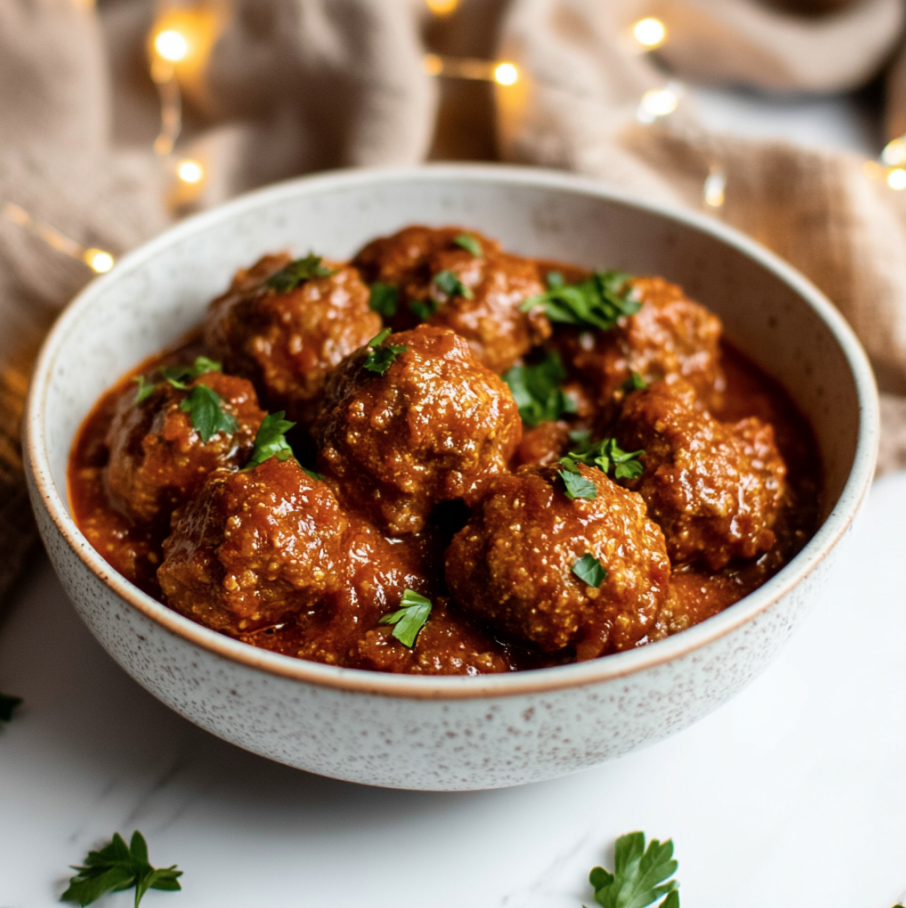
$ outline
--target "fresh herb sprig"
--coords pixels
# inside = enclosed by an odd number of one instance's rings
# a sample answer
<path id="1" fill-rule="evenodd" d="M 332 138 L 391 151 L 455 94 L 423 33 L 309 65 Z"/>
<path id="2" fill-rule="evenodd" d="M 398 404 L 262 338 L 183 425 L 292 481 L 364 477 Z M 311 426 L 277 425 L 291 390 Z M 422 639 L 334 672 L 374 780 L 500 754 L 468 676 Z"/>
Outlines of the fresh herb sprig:
<path id="1" fill-rule="evenodd" d="M 587 585 L 595 588 L 599 588 L 607 576 L 607 572 L 598 559 L 590 553 L 586 553 L 574 563 L 571 570 L 575 575 Z"/>
<path id="2" fill-rule="evenodd" d="M 647 382 L 637 371 L 631 371 L 629 376 L 624 382 L 621 389 L 627 393 L 640 390 L 645 390 L 648 386 Z"/>
<path id="3" fill-rule="evenodd" d="M 399 355 L 407 351 L 408 347 L 404 345 L 384 345 L 392 330 L 387 328 L 371 339 L 366 345 L 371 351 L 366 356 L 362 365 L 367 370 L 383 375 L 396 360 Z"/>
<path id="4" fill-rule="evenodd" d="M 294 452 L 285 437 L 285 433 L 297 424 L 285 419 L 285 410 L 265 415 L 255 437 L 252 455 L 244 469 L 251 469 L 275 456 L 280 463 L 294 457 Z"/>
<path id="5" fill-rule="evenodd" d="M 398 307 L 398 288 L 392 284 L 380 282 L 376 282 L 371 285 L 369 297 L 369 308 L 383 317 L 388 318 L 392 317 L 396 314 Z"/>
<path id="6" fill-rule="evenodd" d="M 407 588 L 403 594 L 398 611 L 385 615 L 379 619 L 379 624 L 389 624 L 394 625 L 392 636 L 408 648 L 413 648 L 417 637 L 427 621 L 433 605 L 430 600 Z"/>
<path id="7" fill-rule="evenodd" d="M 623 272 L 613 271 L 594 272 L 592 276 L 576 284 L 567 284 L 560 272 L 552 271 L 547 276 L 548 291 L 525 299 L 520 305 L 520 311 L 527 312 L 541 305 L 550 321 L 607 331 L 615 327 L 621 317 L 631 315 L 639 311 L 641 303 L 633 297 L 631 287 L 627 288 L 631 276 Z"/>
<path id="8" fill-rule="evenodd" d="M 336 273 L 336 270 L 322 265 L 322 257 L 310 254 L 304 258 L 294 260 L 272 275 L 264 282 L 265 286 L 279 293 L 287 293 L 293 291 L 306 281 L 318 278 L 328 277 Z"/>
<path id="9" fill-rule="evenodd" d="M 453 243 L 457 246 L 469 252 L 475 257 L 480 258 L 484 256 L 484 252 L 480 242 L 476 237 L 465 233 L 459 235 L 453 239 Z"/>
<path id="10" fill-rule="evenodd" d="M 646 452 L 643 448 L 629 453 L 621 449 L 615 438 L 606 438 L 596 443 L 587 442 L 566 455 L 566 459 L 592 467 L 596 467 L 606 474 L 616 479 L 631 479 L 641 475 L 644 471 L 644 465 L 637 459 Z"/>
<path id="11" fill-rule="evenodd" d="M 565 414 L 576 413 L 576 405 L 572 398 L 563 391 L 561 384 L 567 375 L 556 352 L 550 351 L 542 362 L 532 366 L 514 365 L 502 376 L 519 408 L 521 419 L 532 428 L 545 421 L 557 420 Z"/>
<path id="12" fill-rule="evenodd" d="M 422 300 L 412 300 L 409 304 L 410 311 L 421 321 L 426 321 L 434 315 L 439 309 L 441 304 L 437 299 L 429 298 Z"/>
<path id="13" fill-rule="evenodd" d="M 173 387 L 179 390 L 186 390 L 189 382 L 205 374 L 222 371 L 221 363 L 199 355 L 191 366 L 186 365 L 162 367 L 158 372 L 159 376 Z M 138 387 L 134 404 L 138 405 L 152 395 L 158 382 L 146 380 L 144 375 L 133 376 L 132 381 L 138 384 Z"/>
<path id="14" fill-rule="evenodd" d="M 23 702 L 22 698 L 11 695 L 0 693 L 0 722 L 7 722 L 11 721 L 14 710 Z"/>
<path id="15" fill-rule="evenodd" d="M 564 484 L 566 497 L 571 500 L 579 499 L 588 500 L 595 500 L 597 496 L 597 491 L 594 483 L 582 475 L 577 463 L 565 456 L 560 462 L 562 468 L 558 473 Z"/>
<path id="16" fill-rule="evenodd" d="M 188 395 L 178 406 L 181 411 L 189 413 L 193 426 L 201 438 L 203 443 L 207 444 L 213 436 L 220 432 L 231 434 L 238 430 L 237 418 L 223 409 L 224 400 L 209 386 L 202 384 L 195 385 Z"/>
<path id="17" fill-rule="evenodd" d="M 659 908 L 680 908 L 678 882 L 672 878 L 678 867 L 678 863 L 673 857 L 673 844 L 671 839 L 663 843 L 653 838 L 646 848 L 644 832 L 634 832 L 617 838 L 615 849 L 615 868 L 613 874 L 601 867 L 596 867 L 590 872 L 589 880 L 595 892 L 595 901 L 603 908 L 642 908 L 663 899 Z"/>
<path id="18" fill-rule="evenodd" d="M 78 872 L 71 879 L 68 887 L 61 897 L 61 901 L 87 906 L 108 893 L 135 888 L 134 904 L 137 908 L 148 889 L 178 892 L 181 888 L 178 878 L 183 874 L 175 865 L 167 868 L 155 868 L 149 863 L 147 845 L 140 832 L 135 831 L 128 846 L 119 833 L 115 833 L 111 841 L 101 849 L 89 852 L 83 865 L 71 867 Z"/>
<path id="19" fill-rule="evenodd" d="M 469 287 L 464 284 L 456 273 L 450 270 L 443 270 L 434 276 L 432 283 L 438 289 L 450 297 L 456 296 L 460 296 L 466 299 L 474 299 L 474 292 Z"/>

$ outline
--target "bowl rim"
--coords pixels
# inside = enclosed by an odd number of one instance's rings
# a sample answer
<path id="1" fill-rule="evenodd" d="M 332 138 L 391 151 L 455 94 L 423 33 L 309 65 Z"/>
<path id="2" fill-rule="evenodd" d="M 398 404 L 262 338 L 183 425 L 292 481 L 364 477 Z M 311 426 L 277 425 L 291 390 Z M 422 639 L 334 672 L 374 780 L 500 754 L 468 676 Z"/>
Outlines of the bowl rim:
<path id="1" fill-rule="evenodd" d="M 879 406 L 874 377 L 865 352 L 846 321 L 824 294 L 790 265 L 752 239 L 712 217 L 672 205 L 649 201 L 594 180 L 559 171 L 524 166 L 467 163 L 337 170 L 275 183 L 183 220 L 121 258 L 112 271 L 91 281 L 64 310 L 45 340 L 35 364 L 26 405 L 23 439 L 25 462 L 36 496 L 59 532 L 85 568 L 133 608 L 168 633 L 228 661 L 284 679 L 342 691 L 405 699 L 470 700 L 558 691 L 626 677 L 691 654 L 757 618 L 815 570 L 849 528 L 873 478 L 879 435 Z M 101 290 L 165 251 L 168 247 L 219 222 L 282 198 L 373 184 L 407 183 L 415 181 L 461 181 L 545 188 L 594 197 L 644 211 L 708 235 L 732 247 L 779 277 L 812 307 L 831 332 L 850 365 L 859 403 L 859 428 L 852 468 L 835 506 L 801 552 L 768 582 L 719 614 L 680 633 L 645 646 L 583 663 L 491 675 L 467 676 L 401 675 L 321 664 L 254 648 L 195 623 L 137 589 L 104 561 L 78 529 L 68 510 L 68 493 L 59 495 L 51 471 L 42 417 L 54 364 L 73 326 Z"/>

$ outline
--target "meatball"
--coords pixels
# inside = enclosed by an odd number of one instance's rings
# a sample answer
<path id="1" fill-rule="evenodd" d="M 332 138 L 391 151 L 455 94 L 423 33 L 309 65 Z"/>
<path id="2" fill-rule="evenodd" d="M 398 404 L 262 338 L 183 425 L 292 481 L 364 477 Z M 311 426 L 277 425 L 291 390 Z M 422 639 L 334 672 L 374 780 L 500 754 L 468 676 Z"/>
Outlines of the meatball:
<path id="1" fill-rule="evenodd" d="M 340 264 L 323 264 L 313 257 L 293 263 L 288 255 L 265 257 L 249 270 L 239 272 L 228 292 L 211 303 L 205 325 L 205 342 L 213 355 L 222 359 L 227 370 L 252 379 L 269 409 L 284 409 L 289 418 L 307 427 L 316 414 L 328 373 L 347 355 L 361 346 L 382 328 L 380 317 L 369 308 L 369 291 L 354 268 Z"/>
<path id="2" fill-rule="evenodd" d="M 645 449 L 640 458 L 645 470 L 639 477 L 624 481 L 628 488 L 638 491 L 647 503 L 652 518 L 662 527 L 673 563 L 703 561 L 712 571 L 721 569 L 734 557 L 751 558 L 770 549 L 776 540 L 772 528 L 785 495 L 786 466 L 775 444 L 773 427 L 753 417 L 729 425 L 713 419 L 697 398 L 695 389 L 681 378 L 658 383 L 627 396 L 614 434 L 623 450 Z"/>
<path id="3" fill-rule="evenodd" d="M 478 234 L 455 228 L 432 229 L 412 226 L 390 237 L 377 240 L 365 247 L 354 260 L 368 280 L 393 284 L 398 290 L 399 310 L 390 323 L 397 329 L 407 328 L 426 318 L 432 324 L 449 328 L 467 340 L 477 359 L 494 372 L 502 373 L 532 348 L 551 335 L 550 325 L 541 307 L 524 314 L 518 307 L 524 300 L 545 291 L 538 264 L 533 260 L 501 252 L 498 244 Z M 478 246 L 464 249 L 454 241 L 465 235 Z"/>
<path id="4" fill-rule="evenodd" d="M 470 503 L 491 476 L 506 469 L 521 436 L 521 422 L 515 402 L 503 381 L 475 360 L 466 342 L 450 331 L 422 324 L 416 330 L 392 335 L 384 342 L 385 351 L 402 348 L 382 374 L 365 368 L 371 354 L 364 349 L 347 358 L 330 377 L 322 410 L 312 430 L 319 447 L 319 469 L 326 473 L 346 506 L 368 512 L 380 528 L 395 536 L 419 531 L 425 526 L 432 506 L 437 502 L 462 498 Z"/>
<path id="5" fill-rule="evenodd" d="M 631 280 L 634 297 L 643 304 L 638 312 L 622 319 L 614 329 L 604 332 L 565 330 L 557 340 L 564 357 L 589 385 L 599 406 L 606 409 L 612 396 L 634 372 L 649 382 L 675 375 L 682 376 L 695 387 L 700 397 L 710 405 L 718 402 L 726 384 L 720 365 L 720 342 L 722 326 L 719 318 L 700 305 L 688 299 L 680 287 L 658 277 L 644 277 Z"/>
<path id="6" fill-rule="evenodd" d="M 259 407 L 254 388 L 247 380 L 214 371 L 188 382 L 186 389 L 175 388 L 168 382 L 159 382 L 148 399 L 137 403 L 134 385 L 123 393 L 118 402 L 107 435 L 109 461 L 106 471 L 106 483 L 111 502 L 123 513 L 135 520 L 166 524 L 174 508 L 187 499 L 201 486 L 209 473 L 218 468 L 239 468 L 247 461 L 252 451 L 255 435 L 265 415 Z M 193 415 L 181 407 L 197 385 L 207 386 L 219 396 L 222 412 L 235 419 L 235 431 L 220 430 L 205 441 L 194 426 Z"/>
<path id="7" fill-rule="evenodd" d="M 517 449 L 514 461 L 516 465 L 536 465 L 541 466 L 556 462 L 568 452 L 572 443 L 570 437 L 570 425 L 564 421 L 545 421 L 532 428 L 525 430 L 521 441 Z"/>
<path id="8" fill-rule="evenodd" d="M 252 469 L 236 472 L 221 470 L 212 473 L 197 496 L 174 515 L 172 533 L 164 542 L 164 560 L 158 571 L 158 579 L 167 603 L 176 610 L 212 628 L 238 634 L 274 622 L 317 604 L 339 587 L 338 573 L 343 554 L 341 540 L 348 524 L 327 484 L 311 478 L 292 458 L 281 463 L 273 457 Z"/>
<path id="9" fill-rule="evenodd" d="M 469 524 L 455 536 L 446 556 L 446 580 L 456 602 L 464 611 L 549 653 L 573 646 L 580 660 L 630 648 L 643 641 L 667 593 L 670 570 L 662 532 L 647 516 L 643 499 L 613 483 L 602 471 L 579 465 L 579 476 L 593 485 L 595 498 L 567 498 L 565 483 L 557 467 L 522 467 L 514 474 L 495 478 L 473 511 Z M 574 572 L 581 560 L 596 559 L 607 574 L 597 587 Z"/>

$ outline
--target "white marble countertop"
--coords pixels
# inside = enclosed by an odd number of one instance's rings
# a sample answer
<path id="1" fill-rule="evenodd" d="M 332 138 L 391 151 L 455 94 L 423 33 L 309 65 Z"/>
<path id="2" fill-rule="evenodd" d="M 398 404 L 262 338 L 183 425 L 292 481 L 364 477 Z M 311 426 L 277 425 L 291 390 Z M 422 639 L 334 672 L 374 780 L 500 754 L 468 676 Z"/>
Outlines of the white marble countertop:
<path id="1" fill-rule="evenodd" d="M 39 908 L 56 904 L 71 865 L 113 833 L 144 832 L 153 864 L 178 863 L 185 873 L 182 894 L 150 892 L 142 903 L 149 908 L 246 908 L 253 905 L 394 908 L 573 908 L 593 902 L 586 875 L 597 862 L 611 867 L 613 839 L 636 828 L 675 841 L 683 908 L 888 908 L 906 896 L 906 596 L 902 573 L 906 535 L 906 473 L 876 483 L 860 525 L 846 543 L 850 551 L 825 599 L 770 669 L 736 699 L 690 729 L 656 746 L 575 776 L 516 789 L 446 795 L 371 789 L 304 774 L 250 755 L 203 732 L 160 704 L 115 665 L 81 623 L 43 556 L 38 557 L 0 619 L 0 689 L 25 698 L 12 723 L 0 729 L 0 908 Z M 785 117 L 716 96 L 703 97 L 707 121 L 744 124 L 749 132 L 824 138 L 863 152 L 870 147 L 869 130 L 856 107 L 801 104 Z M 100 904 L 123 908 L 133 903 L 128 891 Z"/>

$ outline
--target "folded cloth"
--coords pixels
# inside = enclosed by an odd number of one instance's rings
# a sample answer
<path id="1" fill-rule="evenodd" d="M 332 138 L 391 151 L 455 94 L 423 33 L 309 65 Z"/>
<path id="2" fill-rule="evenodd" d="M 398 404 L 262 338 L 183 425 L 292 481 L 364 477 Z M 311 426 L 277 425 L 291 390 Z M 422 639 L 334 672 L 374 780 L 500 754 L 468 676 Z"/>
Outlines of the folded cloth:
<path id="1" fill-rule="evenodd" d="M 642 126 L 636 115 L 641 94 L 673 77 L 773 92 L 839 92 L 885 78 L 889 137 L 906 132 L 906 51 L 901 50 L 905 13 L 899 0 L 462 0 L 453 16 L 435 19 L 421 0 L 98 0 L 6 0 L 0 6 L 0 215 L 0 341 L 0 597 L 13 578 L 35 530 L 25 522 L 19 426 L 29 370 L 41 338 L 59 310 L 91 275 L 85 265 L 54 250 L 12 217 L 21 208 L 83 245 L 124 252 L 174 219 L 167 164 L 151 152 L 160 112 L 147 61 L 147 37 L 155 17 L 190 8 L 201 24 L 199 55 L 178 68 L 185 113 L 180 153 L 206 161 L 208 178 L 195 205 L 209 205 L 262 183 L 328 167 L 414 163 L 431 156 L 463 155 L 545 165 L 582 172 L 631 191 L 699 208 L 708 170 L 718 167 L 728 178 L 721 217 L 768 245 L 811 277 L 841 309 L 864 341 L 884 391 L 882 470 L 906 467 L 906 194 L 892 191 L 853 154 L 719 134 L 703 129 L 687 103 L 661 125 Z M 457 82 L 439 86 L 421 69 L 426 42 L 437 52 L 511 59 L 521 68 L 518 85 L 498 88 L 495 105 L 481 87 Z M 634 21 L 656 15 L 667 27 L 668 40 L 655 53 L 642 54 L 627 35 Z"/>

